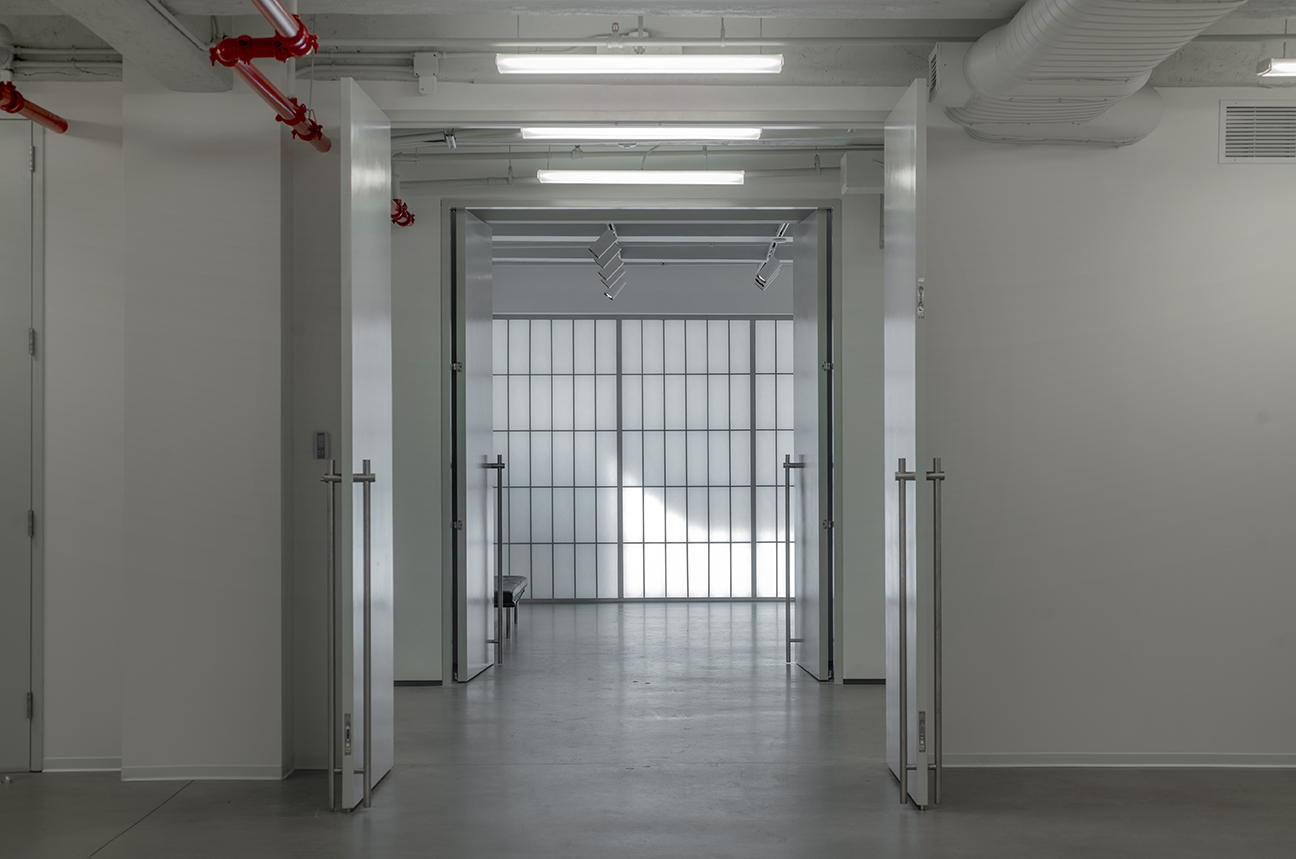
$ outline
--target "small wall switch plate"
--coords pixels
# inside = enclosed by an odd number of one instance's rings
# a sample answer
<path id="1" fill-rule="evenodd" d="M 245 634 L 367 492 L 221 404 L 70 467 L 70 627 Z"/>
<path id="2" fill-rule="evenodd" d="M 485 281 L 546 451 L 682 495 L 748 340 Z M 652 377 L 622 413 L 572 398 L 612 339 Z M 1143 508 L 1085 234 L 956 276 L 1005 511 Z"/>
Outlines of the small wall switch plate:
<path id="1" fill-rule="evenodd" d="M 313 435 L 313 458 L 316 460 L 326 460 L 330 458 L 331 450 L 331 438 L 329 432 L 315 432 Z"/>

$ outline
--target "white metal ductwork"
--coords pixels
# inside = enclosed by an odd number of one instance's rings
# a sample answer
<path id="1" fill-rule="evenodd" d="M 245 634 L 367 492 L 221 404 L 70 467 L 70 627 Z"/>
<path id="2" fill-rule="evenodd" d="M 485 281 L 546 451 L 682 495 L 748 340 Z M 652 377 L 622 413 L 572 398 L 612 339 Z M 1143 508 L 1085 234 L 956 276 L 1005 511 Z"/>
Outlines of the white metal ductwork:
<path id="1" fill-rule="evenodd" d="M 1141 140 L 1158 125 L 1162 111 L 1161 97 L 1146 83 L 1157 65 L 1247 0 L 1030 0 L 1009 23 L 986 34 L 972 46 L 941 43 L 931 57 L 931 102 L 945 106 L 947 115 L 977 139 L 1000 142 L 1125 145 Z"/>

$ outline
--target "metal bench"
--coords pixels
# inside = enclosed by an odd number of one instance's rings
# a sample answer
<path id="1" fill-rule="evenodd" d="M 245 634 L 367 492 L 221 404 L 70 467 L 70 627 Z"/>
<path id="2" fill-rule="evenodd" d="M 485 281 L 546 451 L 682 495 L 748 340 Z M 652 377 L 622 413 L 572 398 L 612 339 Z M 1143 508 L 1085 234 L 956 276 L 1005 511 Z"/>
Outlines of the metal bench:
<path id="1" fill-rule="evenodd" d="M 505 610 L 513 609 L 513 626 L 518 624 L 518 603 L 528 587 L 528 579 L 523 576 L 503 576 L 501 587 L 495 598 L 495 607 L 500 607 L 500 594 L 504 595 L 502 605 Z M 505 637 L 511 637 L 511 626 L 505 623 Z"/>

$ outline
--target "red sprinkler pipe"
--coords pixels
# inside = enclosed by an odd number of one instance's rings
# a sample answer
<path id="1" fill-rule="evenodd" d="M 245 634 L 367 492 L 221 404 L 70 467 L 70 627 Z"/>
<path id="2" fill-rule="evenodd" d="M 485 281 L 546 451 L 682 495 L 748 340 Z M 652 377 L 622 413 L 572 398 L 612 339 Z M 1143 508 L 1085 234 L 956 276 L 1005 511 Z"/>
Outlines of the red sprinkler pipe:
<path id="1" fill-rule="evenodd" d="M 57 133 L 65 133 L 68 129 L 68 122 L 63 118 L 28 101 L 19 93 L 14 84 L 7 82 L 0 82 L 0 110 L 10 113 L 18 114 L 40 125 Z"/>
<path id="2" fill-rule="evenodd" d="M 252 0 L 276 31 L 276 37 L 254 38 L 246 35 L 223 40 L 210 50 L 211 61 L 229 67 L 276 111 L 278 120 L 290 126 L 294 136 L 308 142 L 321 153 L 331 150 L 331 142 L 324 134 L 321 126 L 307 117 L 307 107 L 286 96 L 252 65 L 251 60 L 259 58 L 273 58 L 280 61 L 305 56 L 318 49 L 318 38 L 308 32 L 298 16 L 290 14 L 277 0 Z"/>
<path id="3" fill-rule="evenodd" d="M 415 215 L 409 211 L 408 205 L 398 198 L 392 199 L 391 218 L 393 224 L 404 227 L 412 225 L 415 221 Z"/>
<path id="4" fill-rule="evenodd" d="M 322 127 L 316 122 L 308 118 L 306 106 L 298 103 L 296 99 L 287 97 L 257 69 L 248 62 L 238 61 L 232 67 L 234 72 L 277 113 L 277 120 L 286 124 L 292 129 L 293 135 L 309 143 L 321 153 L 325 153 L 331 150 L 331 141 L 324 135 Z"/>

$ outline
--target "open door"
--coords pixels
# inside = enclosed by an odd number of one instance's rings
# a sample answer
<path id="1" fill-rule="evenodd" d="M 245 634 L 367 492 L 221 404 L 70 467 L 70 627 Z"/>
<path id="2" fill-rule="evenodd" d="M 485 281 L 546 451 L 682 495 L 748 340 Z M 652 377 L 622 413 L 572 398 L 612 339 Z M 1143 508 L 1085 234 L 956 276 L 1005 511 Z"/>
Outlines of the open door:
<path id="1" fill-rule="evenodd" d="M 390 248 L 390 123 L 384 112 L 351 80 L 343 79 L 341 89 L 341 413 L 338 461 L 345 477 L 338 494 L 340 605 L 339 715 L 342 744 L 342 805 L 350 810 L 367 798 L 365 771 L 372 787 L 390 771 L 394 762 L 394 686 L 392 358 Z M 348 473 L 361 474 L 366 460 L 376 478 L 369 486 L 371 505 L 369 528 L 369 587 L 366 595 L 364 487 Z"/>
<path id="2" fill-rule="evenodd" d="M 884 368 L 885 476 L 881 488 L 885 493 L 887 757 L 891 770 L 901 782 L 901 799 L 923 807 L 929 804 L 929 768 L 935 712 L 933 708 L 933 629 L 931 529 L 931 483 L 926 479 L 924 463 L 929 463 L 925 434 L 924 361 L 926 119 L 927 97 L 925 81 L 919 79 L 910 86 L 886 121 L 884 151 Z"/>
<path id="3" fill-rule="evenodd" d="M 28 161 L 32 144 L 32 123 L 24 120 L 0 121 L 0 387 L 0 473 L 5 477 L 0 482 L 0 773 L 38 769 L 40 762 L 32 759 L 30 693 L 32 689 L 32 583 L 33 539 L 29 511 L 32 507 L 32 429 L 33 359 L 29 351 L 29 329 L 32 325 L 32 176 Z"/>
<path id="4" fill-rule="evenodd" d="M 451 217 L 455 331 L 454 355 L 455 451 L 455 567 L 454 680 L 466 682 L 493 664 L 495 631 L 494 590 L 496 525 L 495 520 L 495 470 L 486 466 L 495 460 L 493 453 L 492 227 L 467 211 L 454 209 Z"/>
<path id="5" fill-rule="evenodd" d="M 831 305 L 832 211 L 821 208 L 794 226 L 793 252 L 794 358 L 794 396 L 795 406 L 793 462 L 799 466 L 790 472 L 793 485 L 792 505 L 795 584 L 793 636 L 795 662 L 820 681 L 832 679 L 832 585 L 833 581 L 831 415 L 832 309 Z"/>

